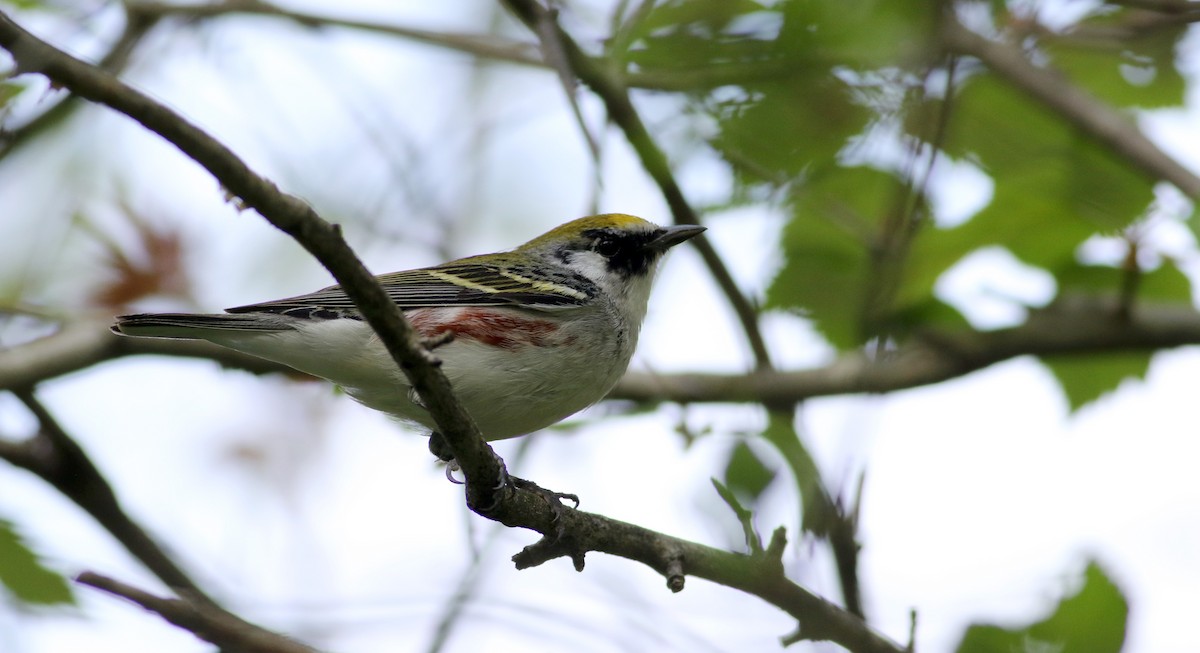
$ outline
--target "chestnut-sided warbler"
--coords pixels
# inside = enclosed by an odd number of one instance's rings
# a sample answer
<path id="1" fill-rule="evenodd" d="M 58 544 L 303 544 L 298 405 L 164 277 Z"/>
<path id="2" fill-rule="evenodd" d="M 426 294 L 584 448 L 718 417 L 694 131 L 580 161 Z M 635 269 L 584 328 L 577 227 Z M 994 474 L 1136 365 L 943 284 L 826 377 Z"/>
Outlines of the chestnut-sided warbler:
<path id="1" fill-rule="evenodd" d="M 508 252 L 463 258 L 432 267 L 381 275 L 378 280 L 421 336 L 432 338 L 452 333 L 453 339 L 435 350 L 444 371 L 461 402 L 489 441 L 521 435 L 549 426 L 602 399 L 623 375 L 634 351 L 657 265 L 669 248 L 701 233 L 705 227 L 690 225 L 662 227 L 631 215 L 605 214 L 570 221 Z M 366 406 L 434 429 L 433 423 L 404 376 L 339 285 L 308 294 L 228 309 L 226 314 L 139 314 L 118 317 L 113 332 L 130 336 L 204 340 L 330 380 Z"/>

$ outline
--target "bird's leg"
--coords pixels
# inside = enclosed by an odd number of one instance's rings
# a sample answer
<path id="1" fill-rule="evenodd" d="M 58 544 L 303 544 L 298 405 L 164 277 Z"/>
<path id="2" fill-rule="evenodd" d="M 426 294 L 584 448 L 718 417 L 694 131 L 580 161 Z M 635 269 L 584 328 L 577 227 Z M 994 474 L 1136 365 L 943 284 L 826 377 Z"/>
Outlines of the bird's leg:
<path id="1" fill-rule="evenodd" d="M 454 472 L 459 471 L 460 467 L 454 457 L 453 453 L 450 449 L 443 436 L 435 430 L 430 433 L 428 446 L 431 453 L 440 461 L 446 464 L 445 473 L 447 480 L 455 484 L 464 485 L 466 481 L 461 481 L 454 477 Z"/>
<path id="2" fill-rule="evenodd" d="M 515 488 L 531 491 L 544 498 L 550 506 L 556 522 L 561 522 L 560 518 L 565 507 L 561 501 L 566 500 L 573 502 L 574 508 L 578 508 L 580 502 L 578 496 L 574 494 L 557 492 L 543 488 L 532 481 L 509 475 L 501 464 L 502 476 L 501 481 L 496 490 L 502 489 L 506 483 L 510 484 Z M 459 469 L 452 452 L 441 434 L 435 431 L 430 433 L 429 446 L 430 452 L 447 465 L 447 479 L 459 485 L 464 483 L 453 476 L 453 472 Z"/>

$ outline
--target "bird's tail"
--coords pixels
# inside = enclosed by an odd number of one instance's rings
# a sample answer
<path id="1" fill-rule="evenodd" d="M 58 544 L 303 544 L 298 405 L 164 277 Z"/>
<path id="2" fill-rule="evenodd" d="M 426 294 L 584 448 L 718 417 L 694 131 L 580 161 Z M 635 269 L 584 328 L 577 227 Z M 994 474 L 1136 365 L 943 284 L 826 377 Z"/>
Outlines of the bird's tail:
<path id="1" fill-rule="evenodd" d="M 114 333 L 128 336 L 185 339 L 207 339 L 214 334 L 230 334 L 234 332 L 275 332 L 292 328 L 291 321 L 283 316 L 267 314 L 212 314 L 160 313 L 156 314 L 139 314 L 119 316 L 111 329 Z"/>

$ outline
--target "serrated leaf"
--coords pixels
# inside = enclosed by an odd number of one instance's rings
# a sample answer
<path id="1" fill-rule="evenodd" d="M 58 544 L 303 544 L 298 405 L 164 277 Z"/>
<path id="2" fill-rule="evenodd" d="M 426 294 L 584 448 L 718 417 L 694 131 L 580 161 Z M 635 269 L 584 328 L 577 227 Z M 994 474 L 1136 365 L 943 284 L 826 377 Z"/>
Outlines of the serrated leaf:
<path id="1" fill-rule="evenodd" d="M 1042 361 L 1053 374 L 1065 394 L 1071 413 L 1113 391 L 1126 379 L 1144 379 L 1149 367 L 1152 356 L 1149 352 L 1119 352 L 1091 355 L 1083 354 L 1040 357 Z"/>
<path id="2" fill-rule="evenodd" d="M 754 452 L 745 442 L 739 442 L 730 451 L 723 475 L 725 486 L 737 496 L 742 497 L 752 503 L 756 502 L 761 495 L 774 479 L 776 475 L 775 471 L 769 468 Z"/>
<path id="3" fill-rule="evenodd" d="M 1125 641 L 1128 604 L 1120 589 L 1107 577 L 1097 564 L 1091 562 L 1084 573 L 1084 585 L 1075 595 L 1062 600 L 1053 614 L 1044 620 L 1025 627 L 1005 628 L 993 625 L 971 625 L 957 649 L 957 653 L 1012 653 L 1016 651 L 1052 651 L 1056 653 L 1119 653 Z"/>
<path id="4" fill-rule="evenodd" d="M 63 576 L 43 566 L 36 554 L 28 548 L 11 522 L 0 518 L 0 582 L 17 600 L 27 604 L 36 605 L 75 604 L 75 600 L 68 583 Z"/>

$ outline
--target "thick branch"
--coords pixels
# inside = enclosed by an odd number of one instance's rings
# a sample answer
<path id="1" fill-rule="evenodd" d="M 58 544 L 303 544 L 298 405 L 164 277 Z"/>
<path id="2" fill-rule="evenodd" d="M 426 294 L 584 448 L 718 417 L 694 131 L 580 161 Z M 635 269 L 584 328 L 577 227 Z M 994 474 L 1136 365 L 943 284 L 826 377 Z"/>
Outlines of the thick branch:
<path id="1" fill-rule="evenodd" d="M 609 398 L 646 402 L 749 402 L 787 405 L 815 397 L 862 393 L 884 393 L 946 381 L 1019 356 L 1088 355 L 1129 351 L 1152 351 L 1200 343 L 1200 313 L 1187 306 L 1138 305 L 1129 319 L 1120 318 L 1115 301 L 1070 301 L 1034 314 L 1027 323 L 1013 328 L 987 332 L 933 332 L 875 358 L 849 353 L 828 366 L 807 370 L 754 372 L 750 374 L 678 374 L 627 373 Z M 277 372 L 292 373 L 291 369 L 206 343 L 185 341 L 117 338 L 107 332 L 108 318 L 71 323 L 55 334 L 11 350 L 0 350 L 0 390 L 25 387 L 114 358 L 132 355 L 163 355 L 212 360 L 226 367 L 258 374 Z"/>
<path id="2" fill-rule="evenodd" d="M 20 126 L 10 130 L 0 131 L 0 159 L 4 158 L 40 134 L 44 133 L 70 116 L 80 104 L 76 96 L 68 94 L 43 109 L 41 113 L 30 119 Z M 114 42 L 106 54 L 97 61 L 97 67 L 115 74 L 126 66 L 133 52 L 158 21 L 154 17 L 129 14 L 123 32 Z"/>
<path id="3" fill-rule="evenodd" d="M 180 598 L 163 598 L 108 577 L 91 572 L 83 572 L 76 578 L 77 582 L 125 599 L 159 615 L 167 621 L 194 634 L 201 639 L 216 645 L 223 651 L 243 653 L 318 653 L 315 649 L 245 621 L 230 613 L 205 602 Z"/>
<path id="4" fill-rule="evenodd" d="M 704 578 L 722 585 L 744 591 L 780 608 L 801 622 L 800 639 L 833 641 L 854 652 L 898 653 L 902 648 L 871 630 L 861 619 L 832 603 L 813 594 L 786 578 L 779 557 L 785 548 L 782 541 L 773 541 L 765 554 L 749 555 L 727 552 L 645 529 L 641 527 L 583 511 L 571 510 L 562 514 L 564 536 L 549 546 L 534 545 L 513 557 L 519 568 L 526 568 L 578 550 L 603 552 L 643 563 L 666 576 L 669 587 L 675 591 L 682 589 L 684 575 Z M 546 522 L 533 527 L 543 533 L 559 526 L 553 522 L 553 515 L 542 503 Z M 511 526 L 506 513 L 496 516 L 499 521 Z M 781 529 L 775 539 L 782 539 Z"/>
<path id="5" fill-rule="evenodd" d="M 501 465 L 453 394 L 434 357 L 429 354 L 405 318 L 343 239 L 339 228 L 324 221 L 300 199 L 279 191 L 274 184 L 250 170 L 233 152 L 175 112 L 97 68 L 76 59 L 29 34 L 0 11 L 0 46 L 12 53 L 20 73 L 40 73 L 85 98 L 118 110 L 164 138 L 213 174 L 225 189 L 295 240 L 328 269 L 354 303 L 420 395 L 470 481 L 468 495 L 487 506 L 491 488 L 497 487 L 503 475 Z"/>
<path id="6" fill-rule="evenodd" d="M 41 73 L 85 98 L 107 105 L 131 117 L 168 140 L 210 171 L 228 190 L 296 240 L 333 273 L 422 396 L 468 478 L 468 501 L 474 506 L 489 505 L 488 516 L 510 526 L 521 526 L 550 536 L 518 556 L 518 565 L 527 566 L 567 554 L 581 562 L 583 551 L 602 551 L 640 561 L 665 574 L 672 589 L 681 590 L 686 572 L 748 591 L 802 619 L 804 637 L 833 640 L 855 651 L 900 651 L 899 647 L 873 633 L 862 620 L 804 590 L 786 578 L 777 558 L 749 558 L 690 543 L 595 515 L 553 508 L 541 494 L 493 483 L 503 473 L 499 462 L 454 398 L 436 360 L 424 350 L 407 322 L 344 242 L 338 229 L 324 222 L 299 199 L 279 192 L 271 183 L 253 173 L 232 152 L 181 117 L 101 71 L 72 58 L 29 35 L 0 12 L 0 45 L 11 51 L 20 71 Z M 490 494 L 496 495 L 494 504 L 482 502 Z"/>
<path id="7" fill-rule="evenodd" d="M 747 375 L 687 374 L 662 375 L 628 374 L 609 397 L 639 401 L 712 402 L 795 402 L 814 397 L 861 393 L 881 393 L 943 382 L 1019 356 L 1086 355 L 1131 351 L 1152 351 L 1200 343 L 1200 313 L 1190 306 L 1137 306 L 1128 320 L 1120 317 L 1117 302 L 1082 302 L 1072 307 L 1060 305 L 1035 314 L 1022 326 L 989 332 L 931 333 L 873 360 L 864 355 L 847 355 L 827 367 L 793 372 L 760 371 Z"/>
<path id="8" fill-rule="evenodd" d="M 1155 180 L 1167 181 L 1193 199 L 1200 199 L 1200 178 L 1164 152 L 1141 132 L 1131 116 L 1120 113 L 1060 75 L 1031 63 L 1021 51 L 1011 45 L 987 39 L 965 28 L 952 17 L 946 17 L 943 33 L 946 46 L 955 52 L 977 58 L 991 70 L 1034 99 L 1056 112 Z"/>

